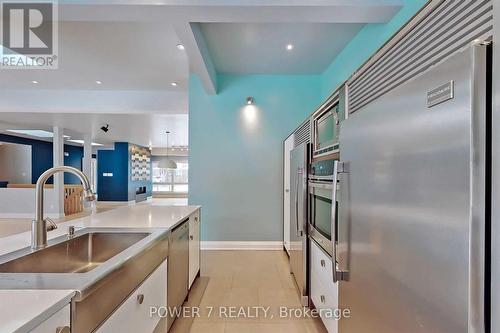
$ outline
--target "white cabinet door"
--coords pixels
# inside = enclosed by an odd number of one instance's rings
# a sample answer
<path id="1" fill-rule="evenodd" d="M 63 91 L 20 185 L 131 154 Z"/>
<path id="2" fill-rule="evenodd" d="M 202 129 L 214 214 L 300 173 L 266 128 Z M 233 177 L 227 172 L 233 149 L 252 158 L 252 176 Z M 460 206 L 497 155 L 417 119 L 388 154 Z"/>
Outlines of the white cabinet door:
<path id="1" fill-rule="evenodd" d="M 154 331 L 161 318 L 158 314 L 150 315 L 150 308 L 162 308 L 160 312 L 163 316 L 166 310 L 167 302 L 167 260 L 165 260 L 128 298 L 96 331 L 96 333 L 136 332 L 145 333 L 150 333 Z"/>
<path id="2" fill-rule="evenodd" d="M 68 304 L 62 309 L 57 312 L 48 319 L 29 332 L 34 333 L 69 333 L 70 323 L 70 305 Z"/>
<path id="3" fill-rule="evenodd" d="M 332 311 L 336 311 L 338 308 L 338 283 L 333 283 L 332 260 L 314 241 L 310 240 L 310 293 L 312 302 L 318 310 L 326 310 L 321 313 L 323 323 L 329 333 L 338 333 L 338 320 L 332 317 Z"/>
<path id="4" fill-rule="evenodd" d="M 290 249 L 290 152 L 293 148 L 294 140 L 294 136 L 293 134 L 287 138 L 284 143 L 283 166 L 283 196 L 284 200 L 283 205 L 283 210 L 284 224 L 283 228 L 284 238 L 283 240 L 285 249 L 288 253 Z"/>
<path id="5" fill-rule="evenodd" d="M 199 271 L 200 267 L 200 210 L 198 210 L 190 216 L 189 221 L 189 277 L 189 287 L 190 289 Z"/>

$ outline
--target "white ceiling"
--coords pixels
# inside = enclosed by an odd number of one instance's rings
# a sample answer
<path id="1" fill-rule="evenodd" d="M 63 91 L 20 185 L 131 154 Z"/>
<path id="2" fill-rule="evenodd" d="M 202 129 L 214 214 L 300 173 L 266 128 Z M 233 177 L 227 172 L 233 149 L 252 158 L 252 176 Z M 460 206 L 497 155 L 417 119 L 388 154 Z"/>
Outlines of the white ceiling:
<path id="1" fill-rule="evenodd" d="M 57 70 L 3 70 L 0 79 L 0 89 L 24 89 L 28 90 L 53 89 L 76 90 L 152 90 L 173 91 L 186 90 L 189 70 L 187 57 L 185 52 L 179 51 L 176 47 L 178 40 L 171 24 L 163 22 L 77 22 L 59 22 L 59 66 Z M 178 87 L 172 87 L 170 82 L 178 82 Z M 37 80 L 38 84 L 32 84 L 31 80 Z M 96 80 L 102 81 L 102 85 L 96 84 Z"/>
<path id="2" fill-rule="evenodd" d="M 239 74 L 318 74 L 322 73 L 346 45 L 360 30 L 365 25 L 361 24 L 317 23 L 201 23 L 201 29 L 206 40 L 211 57 L 218 73 Z M 285 48 L 289 43 L 293 45 L 293 49 L 289 51 Z"/>
<path id="3" fill-rule="evenodd" d="M 128 141 L 143 145 L 166 146 L 161 140 L 167 127 L 173 132 L 174 145 L 187 145 L 188 80 L 191 73 L 199 76 L 207 92 L 212 94 L 217 92 L 216 72 L 273 74 L 316 73 L 321 71 L 363 24 L 387 22 L 402 7 L 402 0 L 59 0 L 59 70 L 0 70 L 0 121 L 21 128 L 49 129 L 56 124 L 80 135 L 93 132 L 96 141 Z M 284 54 L 284 40 L 292 39 L 295 48 L 292 53 Z M 95 130 L 105 123 L 110 123 L 112 129 L 106 136 Z M 187 48 L 180 52 L 176 47 L 179 42 Z M 96 80 L 102 81 L 103 85 L 96 85 Z M 175 80 L 177 87 L 170 86 Z"/>
<path id="4" fill-rule="evenodd" d="M 69 135 L 73 139 L 83 139 L 85 133 L 92 133 L 93 141 L 99 143 L 108 145 L 116 141 L 129 142 L 144 146 L 161 147 L 166 147 L 166 130 L 170 131 L 169 146 L 188 146 L 188 114 L 173 115 L 153 114 L 95 114 L 25 113 L 21 117 L 19 113 L 0 113 L 0 131 L 8 129 L 41 129 L 51 131 L 54 125 L 59 126 L 65 129 L 65 135 Z M 105 133 L 99 129 L 105 124 L 109 124 L 109 131 Z"/>

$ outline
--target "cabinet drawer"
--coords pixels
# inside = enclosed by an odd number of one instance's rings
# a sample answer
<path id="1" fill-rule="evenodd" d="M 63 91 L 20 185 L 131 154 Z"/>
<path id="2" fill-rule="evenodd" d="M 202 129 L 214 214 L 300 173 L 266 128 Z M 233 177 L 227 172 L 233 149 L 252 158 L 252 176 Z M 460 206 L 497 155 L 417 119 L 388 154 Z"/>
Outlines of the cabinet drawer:
<path id="1" fill-rule="evenodd" d="M 318 274 L 321 281 L 324 285 L 333 284 L 332 260 L 330 256 L 325 253 L 313 240 L 310 240 L 310 265 L 311 271 L 315 270 Z"/>
<path id="2" fill-rule="evenodd" d="M 31 333 L 53 333 L 60 332 L 69 333 L 70 321 L 70 306 L 69 304 L 54 314 L 48 319 L 29 332 Z"/>
<path id="3" fill-rule="evenodd" d="M 322 321 L 326 328 L 329 333 L 338 333 L 338 321 L 333 317 L 331 312 L 338 308 L 338 299 L 337 290 L 336 286 L 332 283 L 327 286 L 323 285 L 318 276 L 316 272 L 311 272 L 311 299 L 315 306 L 318 310 L 327 309 L 331 311 L 325 312 L 320 312 Z"/>
<path id="4" fill-rule="evenodd" d="M 332 262 L 331 258 L 326 254 L 322 250 L 312 239 L 310 242 L 310 289 L 311 299 L 315 306 L 318 310 L 325 309 L 329 309 L 333 311 L 338 308 L 338 284 L 333 283 Z M 326 312 L 322 312 L 322 320 L 329 333 L 338 333 L 338 320 L 331 316 L 329 317 Z"/>
<path id="5" fill-rule="evenodd" d="M 165 260 L 121 305 L 96 331 L 98 333 L 133 332 L 149 333 L 154 331 L 161 318 L 157 315 L 150 316 L 150 307 L 165 307 L 167 304 L 167 260 Z"/>

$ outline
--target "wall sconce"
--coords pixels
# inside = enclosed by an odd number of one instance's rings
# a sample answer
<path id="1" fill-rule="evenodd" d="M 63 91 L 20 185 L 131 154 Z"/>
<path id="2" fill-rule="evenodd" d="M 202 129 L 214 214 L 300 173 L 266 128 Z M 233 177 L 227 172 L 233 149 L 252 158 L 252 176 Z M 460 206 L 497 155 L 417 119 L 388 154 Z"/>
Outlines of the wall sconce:
<path id="1" fill-rule="evenodd" d="M 247 97 L 246 101 L 247 105 L 252 105 L 254 102 L 254 98 L 252 97 Z"/>

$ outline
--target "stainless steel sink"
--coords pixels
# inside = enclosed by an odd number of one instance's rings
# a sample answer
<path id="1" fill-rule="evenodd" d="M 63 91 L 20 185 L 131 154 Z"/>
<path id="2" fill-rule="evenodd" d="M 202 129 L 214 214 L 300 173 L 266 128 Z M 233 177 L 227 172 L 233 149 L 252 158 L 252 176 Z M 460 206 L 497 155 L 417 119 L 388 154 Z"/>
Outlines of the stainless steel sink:
<path id="1" fill-rule="evenodd" d="M 65 241 L 0 265 L 0 273 L 85 273 L 90 271 L 144 238 L 150 233 L 96 232 L 91 232 Z"/>
<path id="2" fill-rule="evenodd" d="M 167 258 L 169 249 L 168 242 L 170 230 L 162 228 L 85 228 L 75 232 L 73 238 L 64 235 L 48 240 L 48 247 L 38 250 L 28 247 L 0 256 L 0 289 L 42 289 L 75 290 L 76 294 L 71 303 L 71 331 L 75 333 L 89 333 L 94 331 L 130 294 L 142 282 Z"/>

